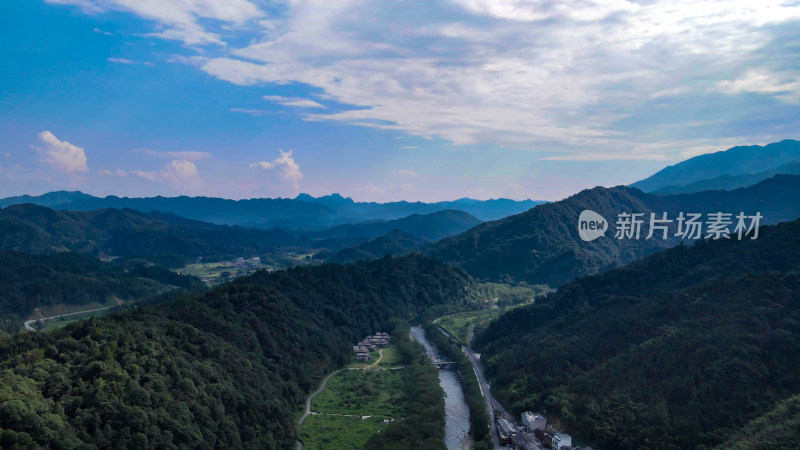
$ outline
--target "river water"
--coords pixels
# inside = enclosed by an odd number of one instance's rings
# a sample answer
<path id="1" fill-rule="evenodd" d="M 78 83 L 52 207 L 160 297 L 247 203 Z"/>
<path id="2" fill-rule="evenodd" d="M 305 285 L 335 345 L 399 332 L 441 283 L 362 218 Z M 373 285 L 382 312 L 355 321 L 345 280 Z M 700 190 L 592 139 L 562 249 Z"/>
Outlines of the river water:
<path id="1" fill-rule="evenodd" d="M 448 450 L 461 450 L 470 446 L 469 434 L 469 411 L 457 372 L 453 369 L 440 369 L 439 374 L 440 384 L 446 394 L 445 401 L 446 422 L 445 433 L 445 443 Z M 444 359 L 436 348 L 427 340 L 424 330 L 420 327 L 410 327 L 412 338 L 418 341 L 426 348 L 428 355 L 439 360 Z"/>

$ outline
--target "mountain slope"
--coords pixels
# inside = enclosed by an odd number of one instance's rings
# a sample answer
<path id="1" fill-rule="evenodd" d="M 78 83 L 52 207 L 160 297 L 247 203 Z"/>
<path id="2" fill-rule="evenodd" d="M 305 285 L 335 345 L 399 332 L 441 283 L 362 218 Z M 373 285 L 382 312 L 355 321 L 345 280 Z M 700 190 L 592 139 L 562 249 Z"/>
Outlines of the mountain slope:
<path id="1" fill-rule="evenodd" d="M 131 210 L 58 211 L 30 204 L 8 206 L 0 211 L 0 248 L 30 253 L 49 253 L 68 251 L 119 256 L 126 255 L 136 255 L 147 256 L 172 254 L 187 258 L 216 255 L 249 256 L 272 250 L 276 247 L 294 244 L 294 239 L 286 233 L 278 230 L 256 230 L 210 224 L 161 213 L 148 214 Z"/>
<path id="2" fill-rule="evenodd" d="M 668 167 L 645 179 L 634 183 L 630 186 L 646 192 L 651 192 L 670 186 L 682 186 L 700 181 L 727 175 L 734 175 L 751 174 L 770 170 L 791 162 L 800 161 L 800 142 L 793 140 L 786 140 L 764 146 L 738 146 L 727 150 L 709 154 L 700 155 Z"/>
<path id="3" fill-rule="evenodd" d="M 547 202 L 542 201 L 530 200 L 517 201 L 508 199 L 500 199 L 480 200 L 465 198 L 452 201 L 446 201 L 431 203 L 401 201 L 384 203 L 368 202 L 355 202 L 349 198 L 345 198 L 338 194 L 315 198 L 307 194 L 301 194 L 295 199 L 306 202 L 314 203 L 335 209 L 344 217 L 361 218 L 365 220 L 391 220 L 415 214 L 427 214 L 447 210 L 462 210 L 484 221 L 489 220 L 495 220 L 525 211 L 538 205 Z"/>
<path id="4" fill-rule="evenodd" d="M 346 248 L 339 251 L 328 256 L 320 255 L 326 262 L 349 263 L 357 261 L 375 259 L 388 255 L 401 255 L 406 254 L 418 249 L 427 242 L 403 231 L 399 230 L 394 230 L 384 235 L 358 245 Z"/>
<path id="5" fill-rule="evenodd" d="M 516 309 L 498 319 L 476 340 L 494 389 L 515 411 L 543 407 L 566 423 L 570 432 L 605 448 L 633 449 L 638 448 L 671 449 L 721 445 L 749 421 L 769 412 L 782 400 L 800 392 L 800 304 L 800 220 L 763 228 L 757 240 L 713 241 L 669 249 L 619 269 L 576 280 L 534 305 Z"/>
<path id="6" fill-rule="evenodd" d="M 313 240 L 331 239 L 335 238 L 344 239 L 370 239 L 388 233 L 393 230 L 399 230 L 424 240 L 432 241 L 460 233 L 481 223 L 481 221 L 468 213 L 457 210 L 445 210 L 422 215 L 415 214 L 399 219 L 385 221 L 379 220 L 354 224 L 339 225 L 323 231 L 307 234 L 305 238 Z"/>
<path id="7" fill-rule="evenodd" d="M 187 448 L 293 449 L 296 417 L 310 391 L 316 388 L 323 375 L 351 360 L 351 347 L 364 336 L 391 326 L 394 318 L 410 319 L 430 306 L 466 303 L 477 289 L 467 275 L 429 258 L 414 256 L 344 266 L 330 265 L 254 274 L 203 295 L 84 322 L 54 332 L 19 335 L 0 339 L 0 445 L 4 448 Z"/>
<path id="8" fill-rule="evenodd" d="M 753 186 L 731 191 L 715 191 L 669 196 L 657 196 L 626 187 L 598 188 L 583 191 L 562 201 L 541 205 L 527 212 L 497 221 L 484 223 L 459 235 L 439 241 L 426 248 L 426 252 L 441 259 L 458 265 L 477 278 L 504 281 L 525 281 L 531 284 L 545 284 L 557 286 L 577 277 L 592 274 L 639 259 L 651 253 L 677 244 L 675 222 L 670 225 L 670 239 L 646 239 L 649 223 L 643 225 L 640 239 L 615 239 L 616 217 L 621 212 L 643 213 L 648 222 L 651 211 L 660 216 L 665 211 L 674 220 L 679 212 L 700 212 L 705 214 L 720 211 L 736 214 L 744 212 L 750 215 L 759 212 L 763 215 L 762 225 L 800 218 L 800 176 L 780 175 Z M 593 210 L 609 220 L 609 229 L 604 236 L 590 242 L 581 241 L 578 232 L 578 217 L 582 210 Z"/>
<path id="9" fill-rule="evenodd" d="M 781 166 L 777 168 L 753 174 L 733 175 L 726 175 L 681 186 L 668 186 L 652 192 L 657 195 L 669 195 L 685 193 L 691 193 L 709 190 L 730 190 L 753 185 L 761 181 L 780 174 L 785 174 L 796 175 L 800 174 L 800 161 L 796 161 Z"/>
<path id="10" fill-rule="evenodd" d="M 126 301 L 156 294 L 179 287 L 189 287 L 201 284 L 199 279 L 180 275 L 155 266 L 148 267 L 140 266 L 126 270 L 116 263 L 104 263 L 89 255 L 70 253 L 62 253 L 54 255 L 31 255 L 6 251 L 0 251 L 0 301 L 0 316 L 14 319 L 15 329 L 20 327 L 19 319 L 30 315 L 35 308 L 52 305 L 83 305 L 92 303 L 107 304 L 112 298 Z"/>

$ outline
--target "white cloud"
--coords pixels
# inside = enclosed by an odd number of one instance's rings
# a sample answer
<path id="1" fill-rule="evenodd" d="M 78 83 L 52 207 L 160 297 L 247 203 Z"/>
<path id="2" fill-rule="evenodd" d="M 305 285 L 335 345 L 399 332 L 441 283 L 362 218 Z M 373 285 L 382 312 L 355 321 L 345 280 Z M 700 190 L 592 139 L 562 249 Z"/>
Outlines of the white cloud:
<path id="1" fill-rule="evenodd" d="M 130 175 L 124 170 L 120 169 L 116 169 L 113 171 L 108 169 L 104 169 L 97 172 L 99 175 L 108 176 L 127 177 Z"/>
<path id="2" fill-rule="evenodd" d="M 355 1 L 324 2 L 310 0 L 290 3 L 288 14 L 274 29 L 281 31 L 221 57 L 209 59 L 201 68 L 209 74 L 240 85 L 299 82 L 319 89 L 332 100 L 357 107 L 328 113 L 304 113 L 307 120 L 330 120 L 379 129 L 403 131 L 420 137 L 440 137 L 458 144 L 485 144 L 565 153 L 596 153 L 598 158 L 619 154 L 619 149 L 627 149 L 626 157 L 639 157 L 650 143 L 674 139 L 679 130 L 664 133 L 658 122 L 686 123 L 697 119 L 687 120 L 685 105 L 663 106 L 658 120 L 647 120 L 657 102 L 678 97 L 718 104 L 711 96 L 717 83 L 745 69 L 767 45 L 780 38 L 778 26 L 800 21 L 800 6 L 777 0 L 755 3 L 745 0 L 630 2 L 620 0 L 567 2 L 522 0 L 460 0 L 463 13 L 445 13 L 433 2 L 422 5 L 412 19 L 401 10 L 405 6 L 389 2 L 366 3 Z M 746 113 L 721 106 L 701 113 L 725 117 Z M 624 120 L 641 117 L 637 122 Z"/>
<path id="3" fill-rule="evenodd" d="M 145 171 L 133 170 L 131 173 L 138 177 L 151 182 L 166 182 L 172 185 L 177 190 L 190 190 L 200 186 L 202 182 L 197 167 L 193 162 L 186 160 L 173 160 L 166 165 L 162 171 Z"/>
<path id="4" fill-rule="evenodd" d="M 152 66 L 155 65 L 151 62 L 145 62 L 132 60 L 123 58 L 118 58 L 110 57 L 106 59 L 110 62 L 125 65 L 141 65 Z"/>
<path id="5" fill-rule="evenodd" d="M 737 95 L 743 93 L 756 93 L 774 97 L 783 101 L 791 103 L 796 103 L 800 102 L 800 74 L 778 73 L 772 73 L 766 70 L 760 69 L 755 69 L 747 72 L 741 77 L 735 80 L 725 80 L 718 83 L 717 88 L 719 91 L 729 95 Z"/>
<path id="6" fill-rule="evenodd" d="M 294 97 L 288 97 L 280 96 L 268 95 L 263 97 L 266 100 L 288 106 L 302 107 L 309 108 L 318 108 L 325 109 L 325 106 L 315 101 L 309 99 Z"/>
<path id="7" fill-rule="evenodd" d="M 149 149 L 143 149 L 142 151 L 148 155 L 190 161 L 198 161 L 210 158 L 212 156 L 210 152 L 196 151 L 170 151 L 160 152 Z"/>
<path id="8" fill-rule="evenodd" d="M 158 172 L 152 171 L 145 171 L 133 170 L 132 173 L 137 176 L 145 180 L 150 181 L 155 181 L 158 177 Z"/>
<path id="9" fill-rule="evenodd" d="M 245 114 L 256 117 L 265 115 L 270 114 L 270 111 L 254 109 L 236 108 L 229 108 L 229 111 L 239 113 Z"/>
<path id="10" fill-rule="evenodd" d="M 281 156 L 271 162 L 261 161 L 250 164 L 249 168 L 259 168 L 263 170 L 271 170 L 280 167 L 282 168 L 282 176 L 285 180 L 289 181 L 295 191 L 299 190 L 299 182 L 303 177 L 299 166 L 295 161 L 293 157 L 293 151 L 283 152 L 285 151 L 279 149 Z"/>
<path id="11" fill-rule="evenodd" d="M 419 175 L 415 172 L 410 170 L 406 170 L 400 169 L 401 170 L 397 170 L 394 172 L 403 177 L 411 178 L 415 178 Z"/>
<path id="12" fill-rule="evenodd" d="M 40 142 L 40 146 L 33 146 L 39 155 L 40 161 L 49 164 L 56 169 L 62 172 L 72 173 L 75 172 L 89 172 L 85 150 L 66 141 L 61 141 L 49 131 L 42 131 L 37 135 Z"/>
<path id="13" fill-rule="evenodd" d="M 210 44 L 225 45 L 219 34 L 207 31 L 199 22 L 209 19 L 228 24 L 241 25 L 250 20 L 264 16 L 255 4 L 247 0 L 71 0 L 45 0 L 49 3 L 78 6 L 87 13 L 96 14 L 108 11 L 121 11 L 133 13 L 145 19 L 155 21 L 164 29 L 150 35 L 166 39 L 177 40 L 189 45 L 203 45 Z"/>
<path id="14" fill-rule="evenodd" d="M 168 163 L 162 175 L 166 180 L 176 186 L 188 185 L 191 186 L 196 186 L 200 184 L 200 177 L 196 166 L 193 162 L 185 160 L 175 160 Z"/>
<path id="15" fill-rule="evenodd" d="M 689 124 L 701 121 L 739 124 L 750 120 L 750 130 L 740 126 L 713 130 L 724 137 L 756 142 L 773 130 L 769 119 L 778 118 L 787 130 L 797 130 L 785 113 L 756 118 L 754 113 L 765 114 L 762 105 L 735 103 L 738 95 L 758 93 L 792 104 L 798 104 L 798 71 L 793 32 L 800 22 L 800 3 L 781 0 L 667 0 L 640 2 L 620 0 L 435 0 L 415 3 L 413 15 L 408 13 L 408 3 L 353 0 L 285 0 L 269 18 L 249 0 L 46 0 L 52 3 L 75 4 L 91 14 L 109 10 L 127 11 L 159 23 L 153 35 L 190 44 L 218 44 L 222 46 L 203 57 L 175 56 L 169 60 L 191 64 L 220 79 L 241 85 L 295 84 L 312 88 L 314 97 L 353 107 L 333 108 L 307 98 L 268 96 L 267 100 L 304 109 L 293 110 L 307 120 L 340 122 L 358 126 L 397 131 L 425 138 L 439 137 L 459 145 L 482 144 L 548 152 L 553 158 L 591 160 L 612 158 L 647 159 L 654 143 L 666 143 L 656 158 L 674 158 L 686 149 L 707 145 L 700 138 L 685 144 L 686 136 L 699 136 Z M 258 116 L 262 110 L 233 108 L 232 111 Z M 227 48 L 234 42 L 248 42 L 239 48 Z"/>

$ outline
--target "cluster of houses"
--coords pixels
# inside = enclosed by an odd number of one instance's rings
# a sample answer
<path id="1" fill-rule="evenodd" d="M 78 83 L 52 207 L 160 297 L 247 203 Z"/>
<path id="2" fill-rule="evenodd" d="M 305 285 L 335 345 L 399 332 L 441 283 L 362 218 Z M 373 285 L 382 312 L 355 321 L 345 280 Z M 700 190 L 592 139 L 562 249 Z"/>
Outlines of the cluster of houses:
<path id="1" fill-rule="evenodd" d="M 378 332 L 373 335 L 365 338 L 353 347 L 353 352 L 357 361 L 366 361 L 371 358 L 370 351 L 371 351 L 388 346 L 390 341 L 390 337 L 388 333 L 384 332 Z"/>
<path id="2" fill-rule="evenodd" d="M 524 450 L 536 450 L 541 449 L 541 446 L 555 450 L 594 450 L 590 447 L 572 447 L 572 437 L 568 434 L 561 433 L 551 425 L 542 414 L 527 411 L 521 414 L 521 427 L 519 428 L 514 424 L 507 420 L 501 417 L 497 417 L 497 428 L 501 445 L 512 445 L 516 442 L 517 445 Z M 536 438 L 534 442 L 529 442 L 528 439 L 517 439 L 517 435 L 521 432 L 530 433 Z"/>

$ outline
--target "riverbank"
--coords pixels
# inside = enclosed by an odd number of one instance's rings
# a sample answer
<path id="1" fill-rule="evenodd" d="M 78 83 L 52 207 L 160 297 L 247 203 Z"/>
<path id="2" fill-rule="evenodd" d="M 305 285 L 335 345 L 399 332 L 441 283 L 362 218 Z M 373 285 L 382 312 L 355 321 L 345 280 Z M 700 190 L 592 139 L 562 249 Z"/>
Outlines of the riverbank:
<path id="1" fill-rule="evenodd" d="M 460 341 L 449 334 L 436 323 L 429 323 L 425 327 L 429 337 L 438 348 L 442 349 L 447 359 L 454 361 L 459 375 L 466 403 L 469 409 L 470 425 L 470 434 L 474 443 L 473 448 L 477 450 L 495 449 L 498 445 L 495 441 L 493 430 L 494 423 L 491 419 L 491 407 L 487 407 L 487 403 L 484 393 L 489 389 L 483 387 L 479 375 L 473 368 L 473 363 L 466 355 L 468 349 L 460 345 Z M 471 339 L 472 330 L 469 330 L 468 334 Z"/>
<path id="2" fill-rule="evenodd" d="M 322 449 L 381 448 L 400 442 L 418 448 L 443 449 L 443 431 L 445 427 L 445 405 L 436 370 L 427 358 L 425 348 L 419 343 L 410 339 L 407 324 L 392 332 L 392 345 L 378 354 L 373 363 L 356 363 L 327 375 L 319 388 L 306 401 L 306 412 L 299 420 L 298 443 L 297 447 L 306 450 Z"/>
<path id="3" fill-rule="evenodd" d="M 444 368 L 438 371 L 440 385 L 445 393 L 445 446 L 450 450 L 459 450 L 472 447 L 472 442 L 470 438 L 470 409 L 466 401 L 461 377 L 456 370 Z M 438 361 L 449 359 L 443 355 L 448 353 L 435 344 L 435 337 L 427 330 L 422 327 L 411 327 L 410 331 L 413 338 L 421 343 L 425 348 L 429 357 Z"/>

